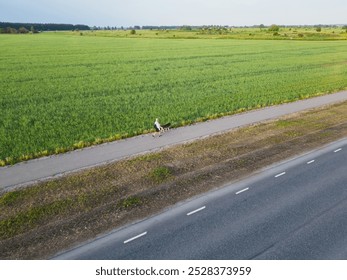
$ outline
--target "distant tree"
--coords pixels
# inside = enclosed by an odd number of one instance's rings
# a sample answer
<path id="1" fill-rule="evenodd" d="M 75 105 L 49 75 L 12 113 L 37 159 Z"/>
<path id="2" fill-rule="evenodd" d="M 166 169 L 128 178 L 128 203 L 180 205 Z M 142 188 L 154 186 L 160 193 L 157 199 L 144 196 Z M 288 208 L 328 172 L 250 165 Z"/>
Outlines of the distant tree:
<path id="1" fill-rule="evenodd" d="M 269 28 L 268 30 L 272 32 L 278 32 L 280 29 L 278 25 L 274 24 L 272 24 Z"/>
<path id="2" fill-rule="evenodd" d="M 14 34 L 18 33 L 16 29 L 11 27 L 5 27 L 4 29 L 3 27 L 3 32 L 9 34 Z"/>
<path id="3" fill-rule="evenodd" d="M 321 32 L 322 28 L 319 26 L 315 28 L 317 29 L 316 30 L 317 32 Z"/>
<path id="4" fill-rule="evenodd" d="M 347 34 L 347 25 L 345 25 L 341 28 L 344 29 Z"/>
<path id="5" fill-rule="evenodd" d="M 19 33 L 24 34 L 29 33 L 29 30 L 24 27 L 20 27 L 18 31 Z"/>
<path id="6" fill-rule="evenodd" d="M 264 24 L 260 24 L 259 27 L 261 29 L 265 28 L 265 25 Z"/>
<path id="7" fill-rule="evenodd" d="M 131 35 L 135 35 L 136 34 L 136 30 L 132 29 L 130 32 Z"/>
<path id="8" fill-rule="evenodd" d="M 192 29 L 192 27 L 190 26 L 183 26 L 179 29 L 186 31 L 191 31 Z"/>

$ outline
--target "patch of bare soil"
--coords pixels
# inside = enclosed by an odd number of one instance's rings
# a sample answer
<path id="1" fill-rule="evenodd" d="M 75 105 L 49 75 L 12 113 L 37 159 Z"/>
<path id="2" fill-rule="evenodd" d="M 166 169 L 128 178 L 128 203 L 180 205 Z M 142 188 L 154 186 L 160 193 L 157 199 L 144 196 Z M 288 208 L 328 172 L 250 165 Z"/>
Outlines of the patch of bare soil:
<path id="1" fill-rule="evenodd" d="M 243 128 L 165 149 L 159 152 L 137 157 L 65 176 L 61 178 L 45 182 L 27 188 L 2 195 L 0 201 L 0 259 L 45 259 L 61 251 L 79 244 L 113 229 L 158 213 L 178 202 L 222 186 L 227 183 L 241 179 L 266 166 L 313 149 L 333 141 L 347 136 L 347 102 L 336 105 L 289 116 L 281 119 Z"/>

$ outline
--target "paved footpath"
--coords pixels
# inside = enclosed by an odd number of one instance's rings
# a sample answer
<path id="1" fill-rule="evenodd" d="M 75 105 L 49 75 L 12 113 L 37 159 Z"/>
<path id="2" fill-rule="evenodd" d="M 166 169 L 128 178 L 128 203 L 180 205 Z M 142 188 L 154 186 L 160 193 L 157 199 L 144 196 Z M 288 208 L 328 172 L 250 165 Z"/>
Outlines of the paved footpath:
<path id="1" fill-rule="evenodd" d="M 17 164 L 13 166 L 0 168 L 0 192 L 11 189 L 17 186 L 29 184 L 41 180 L 61 175 L 65 173 L 114 161 L 139 154 L 160 149 L 164 147 L 181 143 L 191 140 L 233 129 L 239 127 L 277 118 L 285 115 L 347 100 L 347 91 L 342 91 L 337 93 L 316 97 L 309 99 L 265 108 L 244 113 L 230 116 L 215 120 L 170 130 L 160 137 L 153 138 L 151 134 L 144 135 L 78 150 L 64 154 L 47 157 Z"/>

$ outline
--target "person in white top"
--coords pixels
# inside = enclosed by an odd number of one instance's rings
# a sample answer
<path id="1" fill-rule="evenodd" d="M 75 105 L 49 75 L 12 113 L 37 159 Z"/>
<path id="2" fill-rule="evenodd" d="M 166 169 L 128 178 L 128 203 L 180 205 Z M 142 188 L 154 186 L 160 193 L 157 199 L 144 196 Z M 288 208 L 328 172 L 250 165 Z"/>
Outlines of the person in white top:
<path id="1" fill-rule="evenodd" d="M 154 127 L 156 131 L 152 136 L 154 137 L 157 133 L 159 133 L 159 137 L 161 136 L 161 132 L 165 131 L 164 130 L 162 126 L 160 124 L 158 120 L 158 119 L 157 117 L 154 123 Z"/>

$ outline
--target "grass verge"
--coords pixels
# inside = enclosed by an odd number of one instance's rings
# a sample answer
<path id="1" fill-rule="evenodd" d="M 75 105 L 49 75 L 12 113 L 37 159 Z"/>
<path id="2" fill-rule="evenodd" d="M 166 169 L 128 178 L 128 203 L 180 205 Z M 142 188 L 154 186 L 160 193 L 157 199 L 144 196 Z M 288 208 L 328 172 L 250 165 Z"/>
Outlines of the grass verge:
<path id="1" fill-rule="evenodd" d="M 114 228 L 159 212 L 175 203 L 224 185 L 228 182 L 240 179 L 265 166 L 347 136 L 347 102 L 336 105 L 295 114 L 280 119 L 242 128 L 196 141 L 168 148 L 159 152 L 140 156 L 99 167 L 71 174 L 61 178 L 48 181 L 25 188 L 0 195 L 0 259 L 39 259 L 46 258 L 60 251 L 97 236 Z"/>

